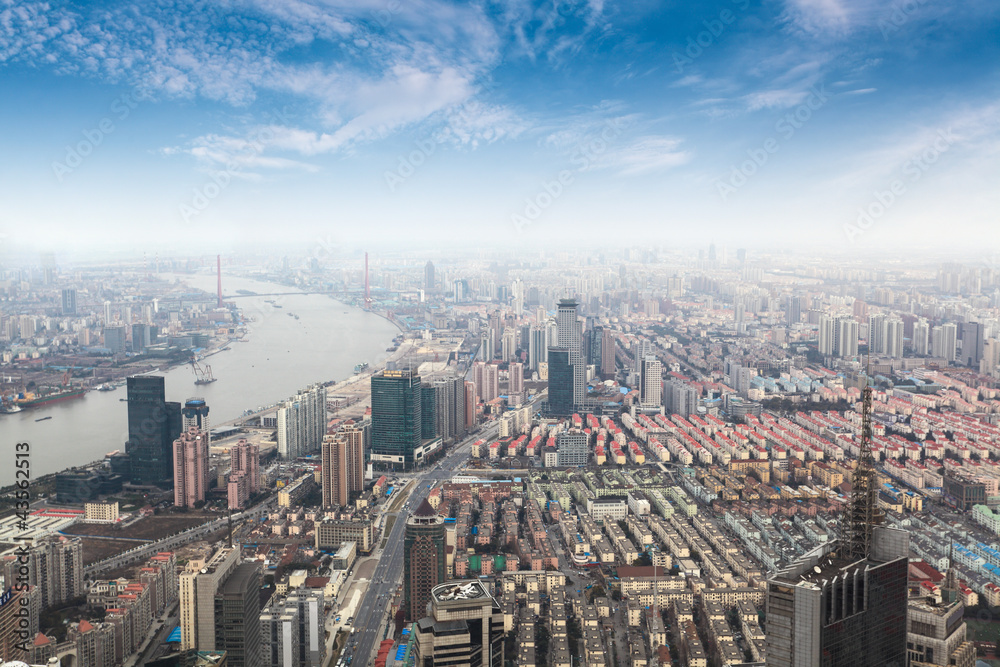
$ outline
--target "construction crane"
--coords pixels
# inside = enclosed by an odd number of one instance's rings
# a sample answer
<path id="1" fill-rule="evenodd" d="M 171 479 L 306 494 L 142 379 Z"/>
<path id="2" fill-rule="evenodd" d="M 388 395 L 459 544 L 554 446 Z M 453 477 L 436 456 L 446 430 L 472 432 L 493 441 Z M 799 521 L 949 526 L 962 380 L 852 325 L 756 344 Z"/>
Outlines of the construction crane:
<path id="1" fill-rule="evenodd" d="M 218 379 L 213 376 L 211 366 L 206 364 L 204 368 L 200 365 L 195 357 L 192 357 L 191 362 L 192 368 L 196 378 L 195 383 L 199 385 L 212 383 Z"/>

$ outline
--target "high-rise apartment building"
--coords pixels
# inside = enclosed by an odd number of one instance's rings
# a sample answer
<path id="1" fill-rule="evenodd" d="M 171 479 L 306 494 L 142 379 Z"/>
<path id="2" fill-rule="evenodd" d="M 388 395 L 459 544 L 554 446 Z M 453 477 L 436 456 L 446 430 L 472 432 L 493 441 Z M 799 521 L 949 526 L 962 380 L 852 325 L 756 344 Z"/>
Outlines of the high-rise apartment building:
<path id="1" fill-rule="evenodd" d="M 261 615 L 260 622 L 263 641 L 263 663 L 272 667 L 322 667 L 326 657 L 326 649 L 324 623 L 324 596 L 322 590 L 306 589 L 296 589 L 283 599 L 272 599 Z"/>
<path id="2" fill-rule="evenodd" d="M 499 388 L 499 369 L 497 365 L 492 363 L 474 362 L 472 372 L 473 381 L 475 385 L 479 401 L 487 403 L 495 399 L 500 395 Z"/>
<path id="3" fill-rule="evenodd" d="M 838 540 L 819 546 L 776 573 L 768 582 L 766 605 L 766 633 L 767 663 L 769 667 L 881 667 L 907 665 L 907 583 L 909 536 L 907 532 L 881 526 L 874 526 L 871 553 L 868 558 L 856 561 L 842 556 L 847 550 L 846 544 Z"/>
<path id="4" fill-rule="evenodd" d="M 215 598 L 215 651 L 226 651 L 226 662 L 228 667 L 264 667 L 260 621 L 260 610 L 261 567 L 257 560 L 238 565 L 219 588 Z"/>
<path id="5" fill-rule="evenodd" d="M 465 428 L 466 432 L 471 430 L 476 427 L 478 417 L 477 410 L 476 392 L 474 383 L 466 381 L 464 382 L 465 400 Z"/>
<path id="6" fill-rule="evenodd" d="M 174 441 L 173 463 L 174 467 L 174 506 L 194 508 L 196 504 L 205 502 L 208 486 L 209 450 L 206 434 L 195 427 L 191 427 Z"/>
<path id="7" fill-rule="evenodd" d="M 483 667 L 501 667 L 504 663 L 504 614 L 499 604 L 490 594 L 480 580 L 452 581 L 434 587 L 429 594 L 430 607 L 429 614 L 417 620 L 414 635 L 415 664 L 421 667 L 432 667 L 438 665 L 479 665 Z"/>
<path id="8" fill-rule="evenodd" d="M 327 508 L 335 506 L 347 506 L 350 502 L 351 494 L 362 491 L 364 483 L 364 444 L 366 440 L 366 428 L 349 420 L 334 434 L 324 436 L 322 447 L 322 462 L 321 479 L 323 506 Z"/>
<path id="9" fill-rule="evenodd" d="M 520 363 L 514 362 L 509 364 L 508 371 L 508 389 L 509 403 L 512 405 L 519 405 L 524 395 L 524 366 Z"/>
<path id="10" fill-rule="evenodd" d="M 429 260 L 426 264 L 424 270 L 424 277 L 423 286 L 426 291 L 430 292 L 434 290 L 436 286 L 435 277 L 435 268 L 433 263 Z"/>
<path id="11" fill-rule="evenodd" d="M 919 319 L 913 324 L 912 345 L 914 354 L 918 356 L 925 356 L 929 355 L 931 351 L 930 344 L 930 328 L 927 321 L 923 319 Z"/>
<path id="12" fill-rule="evenodd" d="M 173 479 L 173 442 L 180 436 L 182 429 L 181 403 L 165 401 L 165 379 L 161 376 L 132 376 L 127 379 L 128 435 L 126 450 L 130 460 L 131 480 L 137 484 L 160 485 L 170 484 Z"/>
<path id="13" fill-rule="evenodd" d="M 320 384 L 314 384 L 299 392 L 293 397 L 284 402 L 277 412 L 278 454 L 285 459 L 293 459 L 318 450 L 326 431 L 326 388 Z"/>
<path id="14" fill-rule="evenodd" d="M 673 414 L 678 414 L 685 417 L 696 412 L 698 401 L 698 391 L 690 384 L 677 379 L 672 379 L 666 384 L 665 405 L 668 411 Z"/>
<path id="15" fill-rule="evenodd" d="M 372 462 L 383 463 L 407 470 L 413 468 L 415 450 L 421 445 L 422 425 L 422 396 L 420 375 L 408 370 L 385 370 L 371 377 L 372 426 Z"/>
<path id="16" fill-rule="evenodd" d="M 662 386 L 663 382 L 661 361 L 651 354 L 640 360 L 639 371 L 639 406 L 645 410 L 658 410 L 662 404 Z"/>
<path id="17" fill-rule="evenodd" d="M 245 438 L 241 438 L 230 450 L 231 469 L 228 480 L 228 504 L 230 509 L 242 509 L 250 496 L 260 491 L 259 445 L 249 443 Z"/>
<path id="18" fill-rule="evenodd" d="M 38 540 L 28 549 L 28 583 L 38 587 L 41 593 L 41 605 L 43 609 L 53 607 L 84 594 L 84 572 L 82 539 L 78 537 L 48 536 Z"/>
<path id="19" fill-rule="evenodd" d="M 963 617 L 965 606 L 954 591 L 944 583 L 945 588 L 938 597 L 928 596 L 911 597 L 908 601 L 907 630 L 908 665 L 915 667 L 929 667 L 933 665 L 961 667 L 974 667 L 976 663 L 976 651 L 974 643 L 968 640 L 966 624 Z"/>
<path id="20" fill-rule="evenodd" d="M 573 428 L 569 430 L 560 432 L 556 435 L 557 465 L 561 467 L 586 467 L 589 457 L 588 436 L 580 429 Z"/>
<path id="21" fill-rule="evenodd" d="M 104 329 L 104 347 L 111 351 L 111 355 L 117 355 L 124 354 L 126 350 L 127 340 L 127 330 L 125 326 L 106 326 Z M 24 325 L 22 323 L 21 330 L 21 338 L 26 338 Z"/>
<path id="22" fill-rule="evenodd" d="M 954 323 L 948 323 L 933 328 L 931 338 L 932 356 L 942 358 L 949 362 L 955 362 L 957 353 L 957 325 Z"/>
<path id="23" fill-rule="evenodd" d="M 902 358 L 904 351 L 904 323 L 899 317 L 891 317 L 885 320 L 885 355 L 892 358 Z"/>
<path id="24" fill-rule="evenodd" d="M 601 347 L 600 370 L 602 378 L 606 380 L 610 379 L 614 379 L 616 373 L 615 354 L 615 348 L 616 346 L 614 334 L 611 329 L 603 328 L 601 331 Z"/>
<path id="25" fill-rule="evenodd" d="M 444 518 L 438 515 L 425 498 L 414 512 L 406 520 L 404 539 L 404 611 L 408 620 L 418 620 L 426 615 L 426 606 L 430 599 L 430 592 L 433 587 L 443 582 L 445 578 L 445 531 Z"/>

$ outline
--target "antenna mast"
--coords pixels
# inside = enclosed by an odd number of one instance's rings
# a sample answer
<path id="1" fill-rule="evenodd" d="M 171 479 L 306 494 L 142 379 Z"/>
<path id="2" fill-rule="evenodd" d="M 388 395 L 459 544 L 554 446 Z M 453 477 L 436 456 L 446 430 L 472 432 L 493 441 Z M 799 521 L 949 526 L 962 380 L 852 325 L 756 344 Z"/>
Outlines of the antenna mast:
<path id="1" fill-rule="evenodd" d="M 877 505 L 877 475 L 874 458 L 871 448 L 872 425 L 871 420 L 872 398 L 872 389 L 870 385 L 870 357 L 862 394 L 862 420 L 860 449 L 857 466 L 852 477 L 852 493 L 849 501 L 847 535 L 845 556 L 854 562 L 868 558 L 871 552 L 873 528 L 882 522 L 883 514 Z"/>

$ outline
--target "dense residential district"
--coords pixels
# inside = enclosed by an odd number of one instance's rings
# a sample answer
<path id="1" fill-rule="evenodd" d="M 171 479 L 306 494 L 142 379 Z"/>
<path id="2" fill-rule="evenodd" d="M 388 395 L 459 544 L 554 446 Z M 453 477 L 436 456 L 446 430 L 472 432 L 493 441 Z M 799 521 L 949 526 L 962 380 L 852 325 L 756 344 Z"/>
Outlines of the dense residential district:
<path id="1" fill-rule="evenodd" d="M 97 462 L 33 479 L 28 511 L 8 486 L 0 529 L 0 647 L 3 659 L 69 667 L 275 667 L 485 665 L 498 667 L 814 665 L 974 665 L 998 656 L 1000 589 L 1000 270 L 985 265 L 834 262 L 710 248 L 692 254 L 644 249 L 589 255 L 391 257 L 290 260 L 233 259 L 177 260 L 60 269 L 52 263 L 2 271 L 3 411 L 37 410 L 46 397 L 118 389 L 127 405 L 126 443 Z M 386 318 L 400 329 L 385 355 L 344 378 L 303 378 L 298 394 L 240 415 L 217 415 L 196 390 L 169 396 L 162 369 L 191 362 L 201 383 L 211 380 L 197 362 L 253 334 L 276 301 L 251 312 L 221 286 L 235 276 L 271 283 L 275 292 L 320 292 Z M 188 276 L 216 279 L 218 295 L 184 286 Z"/>

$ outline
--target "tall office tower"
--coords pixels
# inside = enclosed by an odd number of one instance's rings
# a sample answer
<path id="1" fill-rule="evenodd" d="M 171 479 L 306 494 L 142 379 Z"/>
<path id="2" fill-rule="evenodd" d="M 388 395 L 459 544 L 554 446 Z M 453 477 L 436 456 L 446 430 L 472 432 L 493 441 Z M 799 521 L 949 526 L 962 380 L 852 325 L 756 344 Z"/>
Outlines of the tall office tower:
<path id="1" fill-rule="evenodd" d="M 547 328 L 543 326 L 533 326 L 530 328 L 528 349 L 529 355 L 529 367 L 532 372 L 538 372 L 539 363 L 547 362 L 547 351 L 548 345 Z"/>
<path id="2" fill-rule="evenodd" d="M 837 320 L 831 316 L 825 315 L 821 315 L 819 319 L 818 330 L 818 353 L 825 356 L 832 356 L 834 353 L 834 346 L 837 329 Z"/>
<path id="3" fill-rule="evenodd" d="M 568 416 L 574 412 L 574 368 L 570 361 L 570 353 L 567 349 L 559 347 L 550 347 L 548 351 L 548 413 L 555 416 Z"/>
<path id="4" fill-rule="evenodd" d="M 447 388 L 448 414 L 450 424 L 449 429 L 451 438 L 458 440 L 464 437 L 468 429 L 466 425 L 466 413 L 465 382 L 462 377 L 447 379 L 443 381 Z"/>
<path id="5" fill-rule="evenodd" d="M 602 378 L 606 380 L 614 378 L 616 374 L 615 357 L 615 350 L 616 346 L 614 334 L 610 329 L 604 328 L 601 333 L 601 354 L 599 368 L 600 366 Z"/>
<path id="6" fill-rule="evenodd" d="M 713 242 L 709 247 L 708 252 L 708 261 L 712 262 L 716 261 L 717 256 L 716 255 L 716 248 Z"/>
<path id="7" fill-rule="evenodd" d="M 519 404 L 524 394 L 524 368 L 523 364 L 514 362 L 509 365 L 508 395 L 516 401 L 511 404 L 515 405 Z"/>
<path id="8" fill-rule="evenodd" d="M 182 408 L 182 428 L 184 432 L 188 431 L 193 426 L 204 433 L 210 446 L 211 439 L 210 434 L 209 407 L 203 398 L 189 398 L 185 402 Z"/>
<path id="9" fill-rule="evenodd" d="M 741 264 L 745 264 L 747 256 L 747 250 L 742 248 L 738 248 L 736 252 L 736 256 L 737 262 Z"/>
<path id="10" fill-rule="evenodd" d="M 899 317 L 890 317 L 885 322 L 885 353 L 888 357 L 895 358 L 902 358 L 904 350 L 903 344 L 904 340 L 904 323 Z"/>
<path id="11" fill-rule="evenodd" d="M 422 440 L 432 439 L 439 435 L 437 425 L 437 415 L 438 411 L 436 391 L 432 385 L 424 385 L 420 388 L 422 393 L 421 400 L 421 436 Z"/>
<path id="12" fill-rule="evenodd" d="M 869 332 L 868 337 L 870 354 L 877 355 L 885 354 L 887 350 L 887 336 L 886 329 L 887 317 L 883 314 L 876 314 L 869 317 Z"/>
<path id="13" fill-rule="evenodd" d="M 685 382 L 675 379 L 667 382 L 665 401 L 667 409 L 673 414 L 677 414 L 685 417 L 696 412 L 698 401 L 698 392 L 693 386 Z"/>
<path id="14" fill-rule="evenodd" d="M 652 344 L 648 339 L 642 338 L 634 340 L 632 347 L 632 367 L 636 372 L 640 371 L 642 360 L 647 356 L 652 354 Z"/>
<path id="15" fill-rule="evenodd" d="M 260 490 L 259 445 L 248 443 L 245 438 L 241 438 L 236 445 L 230 448 L 231 470 L 229 475 L 227 489 L 229 509 L 242 509 L 251 496 Z"/>
<path id="16" fill-rule="evenodd" d="M 431 667 L 437 665 L 479 665 L 483 667 L 502 667 L 504 663 L 504 615 L 501 607 L 479 580 L 465 581 L 451 581 L 435 587 L 430 592 L 430 613 L 417 621 L 414 637 L 415 664 L 421 667 Z"/>
<path id="17" fill-rule="evenodd" d="M 930 352 L 930 328 L 928 322 L 921 318 L 913 325 L 912 346 L 915 355 L 920 356 L 927 356 Z"/>
<path id="18" fill-rule="evenodd" d="M 395 470 L 397 465 L 404 470 L 410 470 L 414 464 L 414 452 L 420 446 L 422 429 L 422 396 L 420 375 L 408 370 L 385 370 L 371 377 L 372 426 L 372 453 L 371 458 L 373 462 L 391 464 Z"/>
<path id="19" fill-rule="evenodd" d="M 208 486 L 209 448 L 206 435 L 195 427 L 191 427 L 174 441 L 173 461 L 174 465 L 174 506 L 194 508 L 196 504 L 205 500 Z"/>
<path id="20" fill-rule="evenodd" d="M 768 582 L 766 605 L 766 651 L 768 667 L 885 667 L 889 665 L 907 666 L 907 580 L 909 537 L 908 532 L 876 525 L 873 529 L 870 556 L 860 559 L 848 556 L 848 544 L 838 540 L 819 546 L 776 573 Z"/>
<path id="21" fill-rule="evenodd" d="M 73 316 L 77 315 L 77 289 L 62 289 L 62 314 L 68 316 Z"/>
<path id="22" fill-rule="evenodd" d="M 260 617 L 263 642 L 263 663 L 272 667 L 321 667 L 326 657 L 326 649 L 324 633 L 324 596 L 321 590 L 295 589 L 284 600 L 273 598 Z"/>
<path id="23" fill-rule="evenodd" d="M 932 350 L 932 356 L 944 358 L 947 361 L 952 362 L 956 360 L 957 346 L 957 325 L 953 323 L 933 327 L 931 340 Z"/>
<path id="24" fill-rule="evenodd" d="M 473 382 L 475 383 L 477 395 L 482 403 L 487 403 L 493 400 L 499 396 L 499 373 L 498 366 L 492 363 L 474 362 L 473 367 Z"/>
<path id="25" fill-rule="evenodd" d="M 182 649 L 187 650 L 194 649 L 202 651 L 215 650 L 216 635 L 215 630 L 215 598 L 219 588 L 240 563 L 240 547 L 224 547 L 211 556 L 208 561 L 198 567 L 197 564 L 189 565 L 187 570 L 180 575 L 180 598 L 179 607 Z"/>
<path id="26" fill-rule="evenodd" d="M 27 566 L 27 583 L 38 587 L 41 593 L 41 605 L 43 610 L 58 605 L 84 594 L 84 572 L 82 539 L 78 537 L 48 536 L 37 540 L 28 549 L 27 563 L 21 563 Z M 9 588 L 14 584 L 11 580 L 4 584 Z"/>
<path id="27" fill-rule="evenodd" d="M 586 467 L 589 458 L 588 435 L 580 429 L 573 428 L 567 431 L 561 431 L 556 435 L 557 465 L 561 467 Z"/>
<path id="28" fill-rule="evenodd" d="M 136 323 L 131 326 L 132 334 L 132 349 L 134 353 L 141 353 L 151 345 L 152 329 L 150 325 L 141 323 Z"/>
<path id="29" fill-rule="evenodd" d="M 226 662 L 228 667 L 263 667 L 262 641 L 260 623 L 260 611 L 261 566 L 257 560 L 238 565 L 219 588 L 215 596 L 215 651 L 226 651 Z"/>
<path id="30" fill-rule="evenodd" d="M 648 355 L 640 361 L 639 398 L 640 408 L 659 410 L 662 404 L 662 368 L 660 360 L 652 355 Z"/>
<path id="31" fill-rule="evenodd" d="M 424 268 L 424 279 L 423 284 L 424 288 L 428 293 L 434 290 L 436 286 L 435 277 L 435 268 L 433 263 L 429 259 Z"/>
<path id="32" fill-rule="evenodd" d="M 472 429 L 476 426 L 478 417 L 477 412 L 476 392 L 474 383 L 466 381 L 464 382 L 465 404 L 465 430 L 468 431 Z"/>
<path id="33" fill-rule="evenodd" d="M 445 551 L 445 532 L 444 518 L 438 515 L 425 498 L 406 521 L 404 537 L 404 609 L 407 621 L 415 621 L 424 617 L 432 588 L 444 581 L 446 560 Z"/>
<path id="34" fill-rule="evenodd" d="M 112 320 L 111 305 L 111 301 L 105 301 L 103 304 L 103 320 L 105 326 L 109 325 Z"/>
<path id="35" fill-rule="evenodd" d="M 967 322 L 962 324 L 962 347 L 961 364 L 967 366 L 974 368 L 978 368 L 980 360 L 982 356 L 983 344 L 983 328 L 981 324 L 976 322 Z"/>
<path id="36" fill-rule="evenodd" d="M 124 354 L 126 349 L 127 337 L 126 326 L 106 326 L 104 329 L 104 347 L 110 350 L 112 354 Z M 22 324 L 21 338 L 28 338 L 24 334 L 24 328 Z"/>
<path id="37" fill-rule="evenodd" d="M 435 432 L 446 442 L 450 442 L 454 439 L 453 422 L 453 412 L 455 408 L 452 393 L 452 384 L 450 380 L 436 380 L 431 387 L 434 395 L 435 417 Z"/>
<path id="38" fill-rule="evenodd" d="M 350 494 L 363 490 L 364 480 L 364 443 L 366 439 L 366 428 L 348 420 L 335 434 L 324 436 L 322 448 L 322 462 L 321 481 L 323 506 L 329 508 L 337 505 L 346 507 L 350 502 Z"/>
<path id="39" fill-rule="evenodd" d="M 995 338 L 990 338 L 984 341 L 983 352 L 980 362 L 980 372 L 987 375 L 993 375 L 1000 367 L 1000 341 Z"/>
<path id="40" fill-rule="evenodd" d="M 586 391 L 585 376 L 586 370 L 582 353 L 582 334 L 581 325 L 577 313 L 577 302 L 573 299 L 561 299 L 558 304 L 557 317 L 557 347 L 566 349 L 573 376 L 572 385 L 574 406 L 582 405 L 586 398 Z"/>
<path id="41" fill-rule="evenodd" d="M 326 430 L 326 388 L 320 384 L 313 384 L 284 402 L 277 412 L 278 454 L 285 459 L 294 459 L 319 449 Z"/>
<path id="42" fill-rule="evenodd" d="M 147 485 L 169 485 L 173 479 L 173 443 L 182 433 L 181 403 L 165 401 L 165 385 L 163 376 L 132 376 L 127 378 L 128 436 L 126 451 L 129 457 L 132 483 Z"/>

